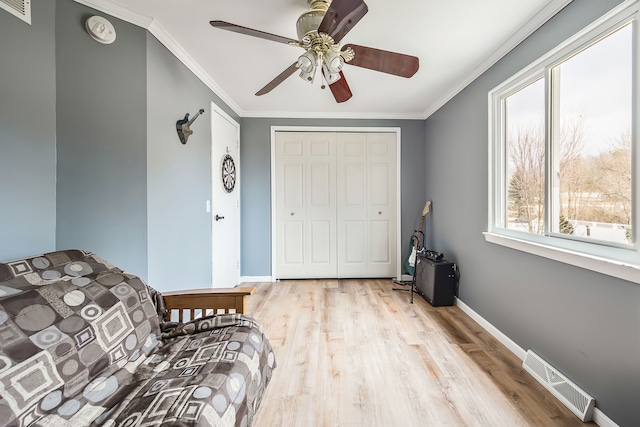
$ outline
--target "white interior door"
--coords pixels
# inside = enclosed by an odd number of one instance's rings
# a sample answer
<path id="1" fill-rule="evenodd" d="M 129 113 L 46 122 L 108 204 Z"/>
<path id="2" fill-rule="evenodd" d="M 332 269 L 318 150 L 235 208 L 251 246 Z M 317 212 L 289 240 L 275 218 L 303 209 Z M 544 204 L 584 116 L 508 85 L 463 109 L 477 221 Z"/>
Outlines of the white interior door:
<path id="1" fill-rule="evenodd" d="M 277 132 L 275 142 L 275 172 L 276 192 L 275 197 L 276 269 L 278 278 L 327 278 L 336 277 L 336 172 L 335 133 Z"/>
<path id="2" fill-rule="evenodd" d="M 397 206 L 396 135 L 392 133 L 338 133 L 337 138 L 338 164 L 337 169 L 338 194 L 337 213 L 338 277 L 345 278 L 368 277 L 395 277 L 397 262 L 396 247 L 396 212 Z"/>
<path id="3" fill-rule="evenodd" d="M 239 124 L 212 103 L 211 125 L 212 145 L 212 201 L 211 206 L 212 228 L 212 280 L 214 288 L 235 286 L 239 283 L 240 271 L 240 242 L 239 183 Z"/>

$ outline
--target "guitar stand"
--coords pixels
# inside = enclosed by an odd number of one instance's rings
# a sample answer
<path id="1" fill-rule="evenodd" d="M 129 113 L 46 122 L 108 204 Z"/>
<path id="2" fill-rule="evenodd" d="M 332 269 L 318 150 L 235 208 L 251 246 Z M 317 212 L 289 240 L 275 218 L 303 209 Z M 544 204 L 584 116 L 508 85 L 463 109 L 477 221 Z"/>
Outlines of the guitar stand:
<path id="1" fill-rule="evenodd" d="M 392 288 L 392 290 L 397 291 L 409 291 L 410 293 L 410 303 L 412 304 L 414 303 L 414 299 L 413 294 L 416 293 L 416 288 L 415 273 L 414 273 L 412 281 L 394 281 L 394 284 L 395 283 L 402 286 L 410 286 L 410 288 L 409 289 L 403 288 Z"/>
<path id="2" fill-rule="evenodd" d="M 392 290 L 397 291 L 410 291 L 410 303 L 413 304 L 414 300 L 413 294 L 417 292 L 416 283 L 416 267 L 414 263 L 414 268 L 412 277 L 412 281 L 394 281 L 395 284 L 402 286 L 410 286 L 410 289 L 402 288 L 392 288 Z M 422 234 L 421 231 L 414 230 L 414 234 L 411 238 L 411 242 L 420 242 L 418 234 Z M 416 260 L 418 253 L 424 253 L 424 247 L 420 248 L 422 249 L 416 251 Z"/>

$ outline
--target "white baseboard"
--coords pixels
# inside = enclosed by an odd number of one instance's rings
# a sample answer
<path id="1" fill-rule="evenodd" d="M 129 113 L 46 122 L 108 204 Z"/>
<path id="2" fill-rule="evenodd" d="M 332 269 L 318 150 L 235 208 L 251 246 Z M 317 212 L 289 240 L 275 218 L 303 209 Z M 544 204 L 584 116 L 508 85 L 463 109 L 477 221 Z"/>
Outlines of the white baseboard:
<path id="1" fill-rule="evenodd" d="M 456 305 L 466 314 L 476 322 L 490 334 L 517 356 L 520 360 L 524 360 L 526 355 L 526 351 L 498 329 L 460 300 L 461 299 L 456 299 Z M 620 427 L 596 407 L 594 409 L 593 422 L 602 427 Z"/>
<path id="2" fill-rule="evenodd" d="M 521 360 L 524 360 L 526 355 L 526 351 L 509 338 L 494 326 L 464 303 L 460 299 L 456 299 L 456 304 L 461 310 L 475 321 L 495 338 L 504 345 Z"/>
<path id="3" fill-rule="evenodd" d="M 603 427 L 619 427 L 617 423 L 616 423 L 608 417 L 596 407 L 594 409 L 593 418 L 593 422 L 597 424 L 598 426 Z"/>
<path id="4" fill-rule="evenodd" d="M 241 276 L 240 279 L 240 283 L 252 283 L 267 282 L 271 282 L 273 281 L 271 276 Z"/>

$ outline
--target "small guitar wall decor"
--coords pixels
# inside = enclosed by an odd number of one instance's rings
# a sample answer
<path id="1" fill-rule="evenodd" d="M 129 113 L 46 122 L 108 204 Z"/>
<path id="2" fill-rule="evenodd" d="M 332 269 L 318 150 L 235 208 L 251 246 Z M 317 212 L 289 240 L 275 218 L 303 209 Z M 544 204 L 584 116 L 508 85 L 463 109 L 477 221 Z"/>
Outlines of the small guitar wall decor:
<path id="1" fill-rule="evenodd" d="M 204 109 L 200 109 L 193 117 L 190 121 L 189 118 L 189 113 L 185 114 L 184 118 L 176 122 L 176 129 L 180 140 L 182 144 L 186 144 L 189 136 L 194 133 L 190 128 L 190 127 L 194 121 L 198 118 L 200 114 L 204 113 Z"/>

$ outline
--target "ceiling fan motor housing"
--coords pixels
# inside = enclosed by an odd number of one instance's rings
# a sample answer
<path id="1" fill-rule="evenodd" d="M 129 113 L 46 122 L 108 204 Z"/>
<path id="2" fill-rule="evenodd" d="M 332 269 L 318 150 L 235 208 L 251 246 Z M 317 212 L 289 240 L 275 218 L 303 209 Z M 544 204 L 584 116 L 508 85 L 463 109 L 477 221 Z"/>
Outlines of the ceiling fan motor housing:
<path id="1" fill-rule="evenodd" d="M 309 0 L 308 2 L 309 10 L 303 13 L 298 19 L 296 25 L 297 33 L 299 40 L 302 40 L 304 36 L 317 30 L 320 25 L 331 2 L 328 0 Z"/>

